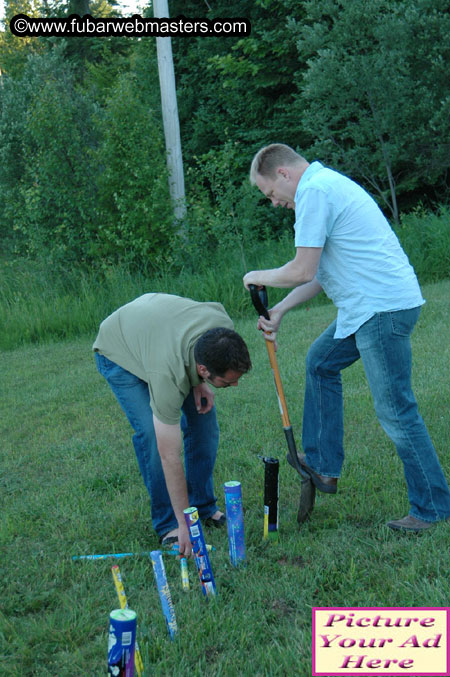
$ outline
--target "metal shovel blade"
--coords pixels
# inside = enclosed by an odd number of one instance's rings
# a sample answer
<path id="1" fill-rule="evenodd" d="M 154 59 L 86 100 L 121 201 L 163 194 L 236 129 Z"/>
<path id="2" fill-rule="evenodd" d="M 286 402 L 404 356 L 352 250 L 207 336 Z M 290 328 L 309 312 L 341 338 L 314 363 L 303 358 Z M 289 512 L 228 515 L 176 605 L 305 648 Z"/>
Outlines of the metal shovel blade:
<path id="1" fill-rule="evenodd" d="M 299 504 L 297 516 L 297 523 L 300 525 L 307 521 L 310 517 L 314 509 L 316 489 L 311 479 L 302 478 Z"/>

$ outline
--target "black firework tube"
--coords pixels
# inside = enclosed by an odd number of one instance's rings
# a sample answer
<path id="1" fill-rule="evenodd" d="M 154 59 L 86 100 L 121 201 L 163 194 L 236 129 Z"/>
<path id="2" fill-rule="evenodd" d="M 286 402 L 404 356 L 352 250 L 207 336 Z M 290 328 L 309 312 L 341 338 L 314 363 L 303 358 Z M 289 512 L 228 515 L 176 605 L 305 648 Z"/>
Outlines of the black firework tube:
<path id="1" fill-rule="evenodd" d="M 264 537 L 266 540 L 269 536 L 276 539 L 278 530 L 278 507 L 279 485 L 279 460 L 272 457 L 262 457 L 265 466 L 264 489 Z"/>

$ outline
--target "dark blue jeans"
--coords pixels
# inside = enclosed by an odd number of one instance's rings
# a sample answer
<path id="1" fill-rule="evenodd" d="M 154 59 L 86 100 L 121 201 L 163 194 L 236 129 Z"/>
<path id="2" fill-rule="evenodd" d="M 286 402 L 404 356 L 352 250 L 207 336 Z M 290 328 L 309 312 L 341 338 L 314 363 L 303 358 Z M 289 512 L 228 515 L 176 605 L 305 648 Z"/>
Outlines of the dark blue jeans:
<path id="1" fill-rule="evenodd" d="M 145 382 L 99 353 L 94 353 L 98 370 L 106 379 L 135 432 L 132 439 L 141 474 L 151 499 L 151 513 L 153 526 L 158 535 L 162 536 L 178 526 L 167 489 L 161 462 L 157 446 L 148 386 Z M 183 435 L 184 445 L 185 472 L 190 506 L 197 507 L 201 518 L 208 518 L 217 511 L 213 482 L 213 470 L 216 458 L 219 440 L 219 431 L 215 408 L 206 414 L 197 414 L 192 389 L 183 404 L 180 423 Z"/>
<path id="2" fill-rule="evenodd" d="M 411 353 L 410 336 L 420 314 L 420 307 L 402 311 L 377 313 L 354 334 L 344 339 L 334 339 L 335 322 L 313 343 L 307 355 L 305 397 L 303 424 L 303 446 L 308 464 L 321 475 L 339 478 L 344 458 L 343 439 L 343 405 L 341 371 L 361 358 L 372 395 L 378 420 L 395 445 L 403 464 L 412 516 L 431 522 L 450 517 L 450 492 L 435 450 L 423 420 L 420 415 L 411 385 Z"/>

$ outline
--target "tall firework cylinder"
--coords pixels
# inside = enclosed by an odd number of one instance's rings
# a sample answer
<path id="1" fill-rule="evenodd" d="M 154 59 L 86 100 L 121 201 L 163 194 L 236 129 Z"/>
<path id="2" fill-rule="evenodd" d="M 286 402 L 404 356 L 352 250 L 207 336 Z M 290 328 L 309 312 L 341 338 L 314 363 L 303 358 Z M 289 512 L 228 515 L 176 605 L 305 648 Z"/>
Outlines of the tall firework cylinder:
<path id="1" fill-rule="evenodd" d="M 233 566 L 245 565 L 246 554 L 245 547 L 243 509 L 241 483 L 236 481 L 229 481 L 224 484 L 225 500 L 230 560 Z"/>
<path id="2" fill-rule="evenodd" d="M 112 675 L 116 677 L 134 677 L 134 669 L 136 630 L 136 613 L 129 609 L 117 609 L 111 612 L 109 622 L 108 661 L 108 675 Z"/>
<path id="3" fill-rule="evenodd" d="M 119 567 L 118 565 L 113 565 L 111 568 L 113 578 L 121 609 L 128 609 L 128 603 Z M 144 668 L 143 663 L 138 644 L 138 641 L 136 637 L 135 646 L 135 669 L 138 677 L 142 676 Z"/>
<path id="4" fill-rule="evenodd" d="M 216 595 L 216 586 L 208 555 L 208 551 L 206 546 L 200 521 L 198 511 L 196 507 L 191 507 L 184 510 L 185 519 L 189 531 L 190 539 L 196 564 L 198 571 L 203 593 L 207 597 Z"/>
<path id="5" fill-rule="evenodd" d="M 264 487 L 264 539 L 270 538 L 274 539 L 278 537 L 278 508 L 279 486 L 279 460 L 272 457 L 262 457 L 265 466 Z"/>
<path id="6" fill-rule="evenodd" d="M 178 630 L 176 621 L 174 607 L 171 596 L 166 574 L 161 551 L 157 550 L 150 553 L 150 557 L 152 562 L 155 579 L 161 603 L 163 614 L 165 618 L 168 631 L 171 638 L 173 640 Z"/>

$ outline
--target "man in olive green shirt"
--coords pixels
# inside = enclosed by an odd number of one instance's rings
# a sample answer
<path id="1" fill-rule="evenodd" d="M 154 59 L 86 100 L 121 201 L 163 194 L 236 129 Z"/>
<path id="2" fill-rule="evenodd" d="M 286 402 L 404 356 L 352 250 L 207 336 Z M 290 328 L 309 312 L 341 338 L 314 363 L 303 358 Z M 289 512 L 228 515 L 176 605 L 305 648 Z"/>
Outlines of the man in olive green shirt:
<path id="1" fill-rule="evenodd" d="M 169 294 L 151 293 L 142 296 L 118 309 L 103 321 L 93 347 L 98 370 L 106 378 L 135 432 L 133 442 L 141 473 L 150 496 L 153 525 L 164 545 L 178 540 L 180 553 L 190 554 L 191 546 L 183 512 L 185 508 L 195 505 L 201 517 L 217 526 L 225 521 L 217 507 L 212 476 L 218 446 L 219 432 L 214 404 L 214 394 L 208 383 L 220 388 L 237 385 L 239 378 L 252 367 L 245 341 L 234 331 L 232 322 L 221 304 L 210 302 L 202 303 Z M 185 473 L 181 460 L 182 437 L 184 442 Z"/>

